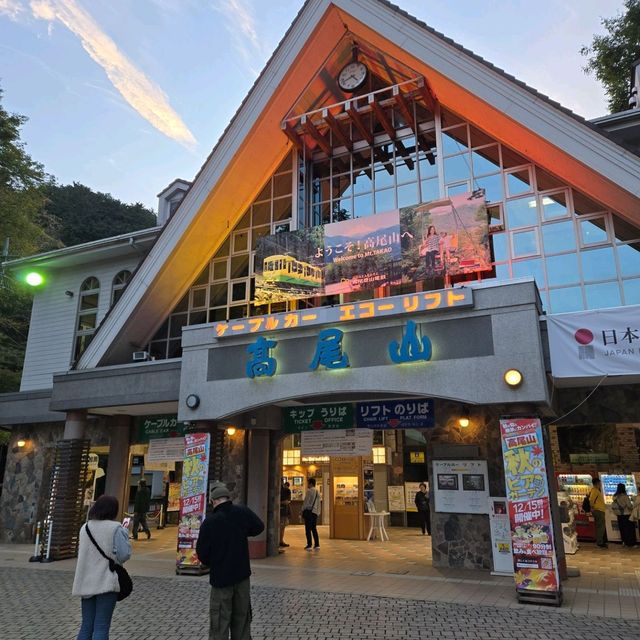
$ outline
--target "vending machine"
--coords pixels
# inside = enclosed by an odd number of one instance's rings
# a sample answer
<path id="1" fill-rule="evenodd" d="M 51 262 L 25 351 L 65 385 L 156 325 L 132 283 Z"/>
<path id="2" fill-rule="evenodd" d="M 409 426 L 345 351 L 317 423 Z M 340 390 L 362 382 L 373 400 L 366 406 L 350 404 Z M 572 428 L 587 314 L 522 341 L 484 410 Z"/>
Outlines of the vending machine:
<path id="1" fill-rule="evenodd" d="M 592 513 L 585 513 L 582 509 L 582 504 L 585 497 L 588 496 L 592 487 L 592 476 L 588 474 L 557 474 L 557 480 L 559 492 L 563 492 L 568 495 L 575 508 L 573 511 L 575 527 L 578 540 L 595 541 L 595 523 Z"/>
<path id="2" fill-rule="evenodd" d="M 625 484 L 627 494 L 634 500 L 638 493 L 637 487 L 634 475 L 630 474 L 612 474 L 600 473 L 599 476 L 602 483 L 602 492 L 604 496 L 606 511 L 606 531 L 608 541 L 621 541 L 621 538 L 616 514 L 612 510 L 611 506 L 615 492 L 619 483 Z"/>

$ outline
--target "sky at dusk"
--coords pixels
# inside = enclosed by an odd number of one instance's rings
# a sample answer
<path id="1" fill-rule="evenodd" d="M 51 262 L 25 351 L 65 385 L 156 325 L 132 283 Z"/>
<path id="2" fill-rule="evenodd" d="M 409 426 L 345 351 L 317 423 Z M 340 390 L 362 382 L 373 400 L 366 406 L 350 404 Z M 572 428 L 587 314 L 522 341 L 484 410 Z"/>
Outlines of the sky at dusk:
<path id="1" fill-rule="evenodd" d="M 140 202 L 157 209 L 156 194 L 176 177 L 192 180 L 302 5 L 302 0 L 71 0 L 0 0 L 0 81 L 5 109 L 29 117 L 21 135 L 29 153 L 62 183 L 80 182 L 128 202 Z M 622 9 L 622 0 L 485 0 L 397 0 L 399 6 L 476 53 L 584 117 L 593 118 L 607 113 L 605 95 L 599 83 L 582 72 L 586 60 L 579 54 L 580 46 L 590 43 L 594 33 L 602 33 L 600 18 L 613 16 Z"/>

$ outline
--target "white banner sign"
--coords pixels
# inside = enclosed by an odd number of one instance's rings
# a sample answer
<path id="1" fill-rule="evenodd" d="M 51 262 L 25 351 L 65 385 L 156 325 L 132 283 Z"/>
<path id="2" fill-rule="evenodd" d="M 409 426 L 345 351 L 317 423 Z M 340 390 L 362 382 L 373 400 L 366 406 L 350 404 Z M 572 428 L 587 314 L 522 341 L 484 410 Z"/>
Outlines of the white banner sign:
<path id="1" fill-rule="evenodd" d="M 388 510 L 391 512 L 405 512 L 405 503 L 404 486 L 387 486 L 388 498 Z"/>
<path id="2" fill-rule="evenodd" d="M 553 315 L 547 316 L 547 322 L 552 372 L 554 378 L 592 377 L 601 377 L 605 375 L 640 375 L 640 306 L 629 306 L 611 309 Z"/>
<path id="3" fill-rule="evenodd" d="M 149 441 L 149 446 L 148 451 L 145 457 L 145 463 L 149 463 L 169 461 L 182 461 L 184 457 L 185 446 L 183 437 L 178 438 L 167 438 L 153 439 Z"/>
<path id="4" fill-rule="evenodd" d="M 489 494 L 487 462 L 483 460 L 435 460 L 433 464 L 433 474 L 432 478 L 435 500 L 435 508 L 437 512 L 485 514 L 489 512 Z"/>
<path id="5" fill-rule="evenodd" d="M 301 433 L 301 456 L 371 456 L 373 441 L 373 431 L 369 429 L 330 429 L 332 430 L 305 431 Z"/>

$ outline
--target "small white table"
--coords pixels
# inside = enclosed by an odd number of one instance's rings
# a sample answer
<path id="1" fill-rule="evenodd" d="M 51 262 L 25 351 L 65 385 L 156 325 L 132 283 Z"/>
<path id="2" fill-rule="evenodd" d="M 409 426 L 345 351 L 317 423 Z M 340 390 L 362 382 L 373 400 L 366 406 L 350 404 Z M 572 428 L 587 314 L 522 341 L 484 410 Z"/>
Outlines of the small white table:
<path id="1" fill-rule="evenodd" d="M 387 512 L 382 512 L 368 512 L 363 515 L 371 518 L 371 524 L 367 540 L 370 541 L 374 537 L 378 537 L 382 541 L 389 541 L 389 537 L 384 524 L 384 518 L 391 514 Z"/>

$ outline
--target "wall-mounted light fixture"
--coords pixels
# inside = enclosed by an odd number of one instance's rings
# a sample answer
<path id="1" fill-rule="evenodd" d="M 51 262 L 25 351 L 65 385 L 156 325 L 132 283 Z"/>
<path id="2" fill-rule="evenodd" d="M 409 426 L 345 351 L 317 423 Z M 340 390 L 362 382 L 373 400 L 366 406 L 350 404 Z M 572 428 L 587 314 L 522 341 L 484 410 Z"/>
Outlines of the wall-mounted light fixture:
<path id="1" fill-rule="evenodd" d="M 522 384 L 523 379 L 523 375 L 519 370 L 515 369 L 510 369 L 505 372 L 503 377 L 505 382 L 508 386 L 512 388 L 516 388 Z"/>
<path id="2" fill-rule="evenodd" d="M 460 416 L 458 420 L 459 425 L 461 428 L 465 428 L 469 427 L 470 423 L 469 411 L 466 407 L 462 409 Z"/>
<path id="3" fill-rule="evenodd" d="M 65 295 L 71 298 L 75 295 L 74 294 L 73 291 L 67 290 L 65 291 Z"/>
<path id="4" fill-rule="evenodd" d="M 234 436 L 237 430 L 234 426 L 231 426 L 226 429 L 226 432 L 228 436 Z"/>
<path id="5" fill-rule="evenodd" d="M 16 444 L 18 448 L 23 448 L 26 446 L 27 442 L 25 439 L 22 438 L 18 440 Z"/>

